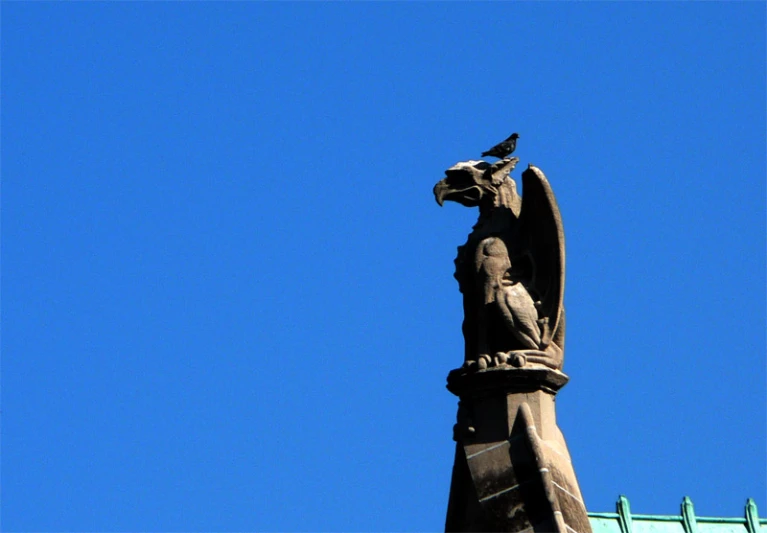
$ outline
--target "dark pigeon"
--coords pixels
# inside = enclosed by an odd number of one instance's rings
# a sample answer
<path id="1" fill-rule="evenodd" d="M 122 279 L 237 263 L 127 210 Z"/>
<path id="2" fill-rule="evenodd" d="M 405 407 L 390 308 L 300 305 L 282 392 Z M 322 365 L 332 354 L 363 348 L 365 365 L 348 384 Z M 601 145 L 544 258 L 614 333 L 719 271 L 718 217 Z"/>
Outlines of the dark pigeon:
<path id="1" fill-rule="evenodd" d="M 489 156 L 498 157 L 496 158 L 502 159 L 513 153 L 516 147 L 516 142 L 519 137 L 518 133 L 513 133 L 510 137 L 486 151 L 482 153 L 482 157 Z"/>

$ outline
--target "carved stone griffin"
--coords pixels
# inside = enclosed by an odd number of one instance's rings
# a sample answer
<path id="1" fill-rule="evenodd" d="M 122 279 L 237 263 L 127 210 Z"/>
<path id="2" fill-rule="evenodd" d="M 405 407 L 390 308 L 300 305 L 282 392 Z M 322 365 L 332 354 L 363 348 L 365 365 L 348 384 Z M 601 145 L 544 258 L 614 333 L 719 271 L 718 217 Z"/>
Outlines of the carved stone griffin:
<path id="1" fill-rule="evenodd" d="M 531 165 L 522 174 L 523 196 L 518 194 L 515 182 L 509 175 L 520 159 L 513 157 L 493 163 L 472 160 L 458 163 L 446 171 L 446 177 L 434 186 L 436 202 L 454 201 L 467 207 L 479 207 L 479 217 L 465 244 L 458 248 L 455 274 L 463 299 L 464 314 L 465 366 L 481 370 L 489 367 L 509 365 L 522 368 L 532 363 L 558 370 L 562 369 L 565 327 L 563 300 L 565 268 L 564 235 L 560 213 L 549 183 L 541 170 Z"/>

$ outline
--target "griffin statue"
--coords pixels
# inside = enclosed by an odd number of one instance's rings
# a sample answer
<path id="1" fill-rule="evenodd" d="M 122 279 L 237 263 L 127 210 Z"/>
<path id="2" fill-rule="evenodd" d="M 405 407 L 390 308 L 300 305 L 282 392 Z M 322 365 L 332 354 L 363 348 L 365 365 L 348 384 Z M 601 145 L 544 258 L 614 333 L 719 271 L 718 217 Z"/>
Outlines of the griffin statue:
<path id="1" fill-rule="evenodd" d="M 520 368 L 535 364 L 558 370 L 562 369 L 565 327 L 563 300 L 565 267 L 564 236 L 560 213 L 549 183 L 541 170 L 531 165 L 522 174 L 523 196 L 518 195 L 515 181 L 509 175 L 520 159 L 511 156 L 494 163 L 472 160 L 458 163 L 446 171 L 446 177 L 434 186 L 434 195 L 440 206 L 446 201 L 455 201 L 465 207 L 479 207 L 479 218 L 465 244 L 458 248 L 455 274 L 463 299 L 464 314 L 463 331 L 465 342 L 465 367 L 479 370 L 507 365 Z"/>

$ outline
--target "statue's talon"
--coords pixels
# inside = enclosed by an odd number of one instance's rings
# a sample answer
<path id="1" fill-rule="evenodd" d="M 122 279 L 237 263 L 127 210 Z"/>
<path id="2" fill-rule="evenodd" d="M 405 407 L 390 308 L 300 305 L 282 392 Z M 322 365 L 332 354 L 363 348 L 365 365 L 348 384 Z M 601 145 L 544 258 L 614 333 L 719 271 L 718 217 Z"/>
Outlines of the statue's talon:
<path id="1" fill-rule="evenodd" d="M 488 365 L 491 361 L 491 359 L 489 355 L 485 354 L 480 354 L 478 357 L 477 361 L 477 365 L 479 370 L 483 370 L 487 369 Z"/>

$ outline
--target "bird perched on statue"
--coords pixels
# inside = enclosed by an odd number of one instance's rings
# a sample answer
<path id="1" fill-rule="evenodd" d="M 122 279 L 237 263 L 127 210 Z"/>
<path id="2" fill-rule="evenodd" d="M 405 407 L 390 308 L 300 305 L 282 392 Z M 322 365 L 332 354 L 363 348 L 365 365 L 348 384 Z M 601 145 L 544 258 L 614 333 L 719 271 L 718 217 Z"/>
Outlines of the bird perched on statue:
<path id="1" fill-rule="evenodd" d="M 516 148 L 516 142 L 519 137 L 518 133 L 513 133 L 510 137 L 486 151 L 482 153 L 482 157 L 487 156 L 492 156 L 502 159 L 513 153 Z"/>

